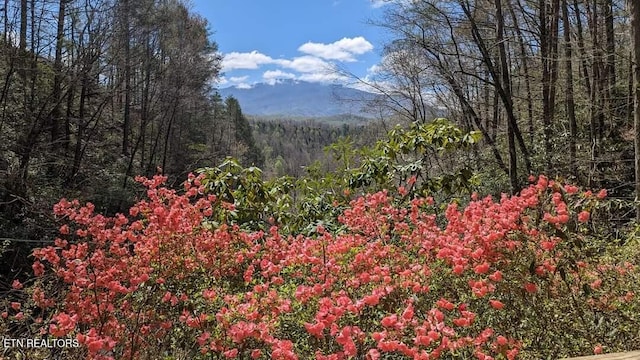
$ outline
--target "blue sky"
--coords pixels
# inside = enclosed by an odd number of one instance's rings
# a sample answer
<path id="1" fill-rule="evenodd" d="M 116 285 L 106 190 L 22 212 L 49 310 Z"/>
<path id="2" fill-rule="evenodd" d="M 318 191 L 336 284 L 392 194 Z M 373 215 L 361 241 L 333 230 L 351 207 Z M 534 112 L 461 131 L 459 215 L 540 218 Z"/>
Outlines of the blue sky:
<path id="1" fill-rule="evenodd" d="M 223 56 L 223 75 L 218 83 L 219 87 L 235 86 L 248 87 L 257 82 L 273 83 L 279 79 L 295 79 L 308 81 L 333 83 L 346 81 L 330 69 L 336 65 L 364 79 L 379 60 L 385 34 L 380 28 L 367 24 L 368 20 L 380 18 L 387 0 L 192 0 L 194 11 L 208 20 L 213 40 L 217 43 Z"/>

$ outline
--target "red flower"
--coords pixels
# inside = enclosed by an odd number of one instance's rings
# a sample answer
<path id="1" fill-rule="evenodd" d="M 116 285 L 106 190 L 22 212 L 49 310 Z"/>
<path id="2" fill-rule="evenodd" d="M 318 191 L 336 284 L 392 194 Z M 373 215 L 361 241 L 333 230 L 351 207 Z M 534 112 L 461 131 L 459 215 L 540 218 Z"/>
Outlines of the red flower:
<path id="1" fill-rule="evenodd" d="M 524 289 L 529 293 L 533 293 L 537 292 L 537 286 L 533 283 L 529 283 L 531 282 L 524 284 Z"/>
<path id="2" fill-rule="evenodd" d="M 396 326 L 398 322 L 398 318 L 396 314 L 392 314 L 392 315 L 387 316 L 382 319 L 381 324 L 385 327 L 394 327 Z"/>
<path id="3" fill-rule="evenodd" d="M 462 327 L 470 326 L 471 325 L 471 321 L 469 318 L 461 317 L 463 318 L 459 318 L 453 319 L 453 323 L 457 326 Z"/>
<path id="4" fill-rule="evenodd" d="M 555 247 L 556 243 L 553 241 L 542 241 L 541 240 L 540 245 L 542 248 L 543 249 L 549 251 L 553 249 Z"/>
<path id="5" fill-rule="evenodd" d="M 228 350 L 223 353 L 224 356 L 228 358 L 236 358 L 238 354 L 238 349 L 234 348 L 235 349 Z"/>
<path id="6" fill-rule="evenodd" d="M 380 296 L 376 294 L 374 294 L 372 295 L 364 296 L 363 301 L 366 305 L 373 306 L 377 305 L 378 304 L 380 300 Z"/>
<path id="7" fill-rule="evenodd" d="M 409 321 L 413 318 L 414 314 L 414 309 L 413 305 L 410 304 L 404 311 L 402 315 L 402 318 L 407 321 Z"/>
<path id="8" fill-rule="evenodd" d="M 497 282 L 501 281 L 503 277 L 502 273 L 498 270 L 493 273 L 494 274 L 489 275 L 489 279 L 495 282 Z"/>
<path id="9" fill-rule="evenodd" d="M 69 226 L 66 223 L 59 228 L 59 232 L 64 235 L 68 235 L 70 232 Z"/>
<path id="10" fill-rule="evenodd" d="M 203 346 L 208 339 L 210 338 L 211 334 L 208 332 L 203 332 L 197 339 L 198 344 L 201 346 Z"/>
<path id="11" fill-rule="evenodd" d="M 386 336 L 386 332 L 375 332 L 370 336 L 377 342 L 383 341 Z"/>
<path id="12" fill-rule="evenodd" d="M 490 267 L 489 263 L 485 262 L 479 265 L 478 265 L 474 268 L 474 272 L 477 274 L 484 274 L 488 272 Z"/>
<path id="13" fill-rule="evenodd" d="M 496 340 L 496 343 L 501 346 L 507 345 L 508 341 L 507 338 L 501 335 L 499 335 Z"/>
<path id="14" fill-rule="evenodd" d="M 589 221 L 590 217 L 590 213 L 587 211 L 581 211 L 578 215 L 578 221 L 581 222 L 585 223 L 585 222 Z"/>
<path id="15" fill-rule="evenodd" d="M 458 264 L 454 266 L 453 271 L 454 274 L 459 275 L 463 273 L 464 271 L 464 266 L 459 264 Z"/>
<path id="16" fill-rule="evenodd" d="M 32 267 L 35 276 L 40 276 L 44 274 L 44 271 L 45 269 L 43 265 L 40 261 L 36 260 L 32 265 Z"/>
<path id="17" fill-rule="evenodd" d="M 578 187 L 575 187 L 577 186 L 567 184 L 567 185 L 564 186 L 565 191 L 569 194 L 574 194 L 578 192 Z"/>
<path id="18" fill-rule="evenodd" d="M 367 353 L 367 360 L 376 360 L 380 359 L 381 354 L 380 353 L 377 349 L 370 349 Z"/>
<path id="19" fill-rule="evenodd" d="M 89 350 L 89 352 L 94 354 L 101 350 L 103 347 L 103 342 L 100 340 L 94 340 L 87 342 L 87 344 L 86 344 Z"/>
<path id="20" fill-rule="evenodd" d="M 594 350 L 594 354 L 599 355 L 597 354 L 602 354 L 603 350 L 603 349 L 602 345 L 599 344 L 595 346 L 593 352 Z"/>
<path id="21" fill-rule="evenodd" d="M 310 334 L 318 338 L 322 338 L 323 336 L 323 332 L 325 328 L 325 326 L 323 322 L 316 322 L 315 324 L 305 323 L 304 325 L 307 331 Z"/>
<path id="22" fill-rule="evenodd" d="M 18 280 L 16 280 L 18 279 L 14 280 L 12 284 L 12 288 L 16 290 L 19 290 L 23 288 L 23 284 Z"/>
<path id="23" fill-rule="evenodd" d="M 442 298 L 436 302 L 436 305 L 441 308 L 450 311 L 454 309 L 455 309 L 455 305 L 447 300 L 443 298 Z"/>
<path id="24" fill-rule="evenodd" d="M 491 306 L 495 309 L 500 310 L 504 308 L 504 304 L 498 300 L 490 299 L 492 300 L 489 300 Z"/>

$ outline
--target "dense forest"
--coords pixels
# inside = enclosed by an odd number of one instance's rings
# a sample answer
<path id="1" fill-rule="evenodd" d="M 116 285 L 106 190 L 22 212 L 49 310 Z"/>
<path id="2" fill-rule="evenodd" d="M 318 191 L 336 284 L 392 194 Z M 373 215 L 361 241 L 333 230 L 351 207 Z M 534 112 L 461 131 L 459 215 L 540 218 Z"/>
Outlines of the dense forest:
<path id="1" fill-rule="evenodd" d="M 368 122 L 346 117 L 324 120 L 248 117 L 237 100 L 216 93 L 222 59 L 208 23 L 181 0 L 5 0 L 0 7 L 0 110 L 0 333 L 12 338 L 74 339 L 65 349 L 4 347 L 2 358 L 132 359 L 406 359 L 547 359 L 605 352 L 640 350 L 640 247 L 637 221 L 640 217 L 640 6 L 636 1 L 606 0 L 447 0 L 389 1 L 381 18 L 370 22 L 389 34 L 375 76 L 355 80 L 378 96 L 364 105 L 382 117 Z"/>
<path id="2" fill-rule="evenodd" d="M 25 1 L 4 1 L 3 12 L 3 34 L 0 45 L 0 75 L 2 79 L 0 134 L 0 162 L 1 229 L 3 236 L 30 239 L 46 237 L 46 222 L 36 216 L 51 206 L 55 199 L 64 196 L 81 196 L 110 213 L 122 210 L 133 201 L 132 176 L 155 174 L 158 170 L 180 180 L 189 172 L 201 166 L 211 166 L 232 155 L 247 164 L 262 165 L 261 155 L 253 142 L 250 126 L 235 99 L 222 99 L 213 92 L 213 85 L 219 73 L 221 58 L 209 36 L 208 23 L 180 1 Z"/>
<path id="3" fill-rule="evenodd" d="M 356 146 L 370 145 L 385 134 L 384 127 L 376 120 L 346 116 L 341 116 L 317 118 L 289 118 L 285 116 L 261 117 L 249 118 L 253 128 L 253 135 L 256 145 L 261 151 L 265 158 L 264 165 L 265 177 L 275 177 L 289 175 L 295 177 L 300 177 L 306 174 L 306 168 L 314 164 L 323 166 L 327 170 L 334 168 L 332 155 L 326 151 L 328 146 L 335 143 L 342 138 L 351 138 Z"/>

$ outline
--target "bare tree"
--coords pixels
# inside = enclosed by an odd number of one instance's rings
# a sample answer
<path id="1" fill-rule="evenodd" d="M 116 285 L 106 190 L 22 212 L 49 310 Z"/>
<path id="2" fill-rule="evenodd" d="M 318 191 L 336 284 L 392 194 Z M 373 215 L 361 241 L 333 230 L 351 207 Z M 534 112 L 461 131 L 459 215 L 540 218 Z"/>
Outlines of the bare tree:
<path id="1" fill-rule="evenodd" d="M 569 21 L 569 13 L 567 0 L 562 0 L 562 21 L 564 29 L 563 33 L 564 37 L 565 63 L 566 97 L 566 110 L 569 123 L 570 135 L 569 142 L 570 156 L 569 160 L 570 166 L 570 171 L 573 176 L 577 178 L 578 172 L 577 173 L 576 146 L 577 126 L 575 110 L 573 78 L 573 68 L 572 61 L 573 56 L 571 34 L 571 25 Z"/>
<path id="2" fill-rule="evenodd" d="M 634 139 L 634 145 L 635 151 L 634 155 L 635 173 L 635 186 L 636 218 L 640 222 L 640 3 L 636 1 L 630 0 L 627 3 L 629 9 L 631 24 L 630 32 L 631 34 L 633 52 L 634 96 L 634 130 L 635 134 Z"/>

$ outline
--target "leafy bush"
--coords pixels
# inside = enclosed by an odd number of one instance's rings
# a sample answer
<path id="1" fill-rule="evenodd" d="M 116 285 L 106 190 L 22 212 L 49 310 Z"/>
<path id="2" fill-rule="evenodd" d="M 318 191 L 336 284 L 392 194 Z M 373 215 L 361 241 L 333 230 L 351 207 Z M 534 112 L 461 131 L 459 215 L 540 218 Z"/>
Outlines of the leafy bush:
<path id="1" fill-rule="evenodd" d="M 147 197 L 131 208 L 128 215 L 107 217 L 94 213 L 93 205 L 63 200 L 56 205 L 54 213 L 65 221 L 55 245 L 34 251 L 34 273 L 45 280 L 27 290 L 32 300 L 8 305 L 2 316 L 7 327 L 20 327 L 50 337 L 76 337 L 84 346 L 75 355 L 95 359 L 123 358 L 140 359 L 174 358 L 373 359 L 467 359 L 541 359 L 640 347 L 637 252 L 636 241 L 616 245 L 597 235 L 601 215 L 598 209 L 607 192 L 595 194 L 540 177 L 516 196 L 503 196 L 498 200 L 474 194 L 464 208 L 453 202 L 442 207 L 431 198 L 411 197 L 406 190 L 416 179 L 411 177 L 397 192 L 383 191 L 367 194 L 342 204 L 336 201 L 339 226 L 329 230 L 319 223 L 310 234 L 283 234 L 275 223 L 265 231 L 242 227 L 232 219 L 243 216 L 223 193 L 209 194 L 210 183 L 204 174 L 185 181 L 184 194 L 163 187 L 164 178 L 138 179 L 148 188 Z"/>

